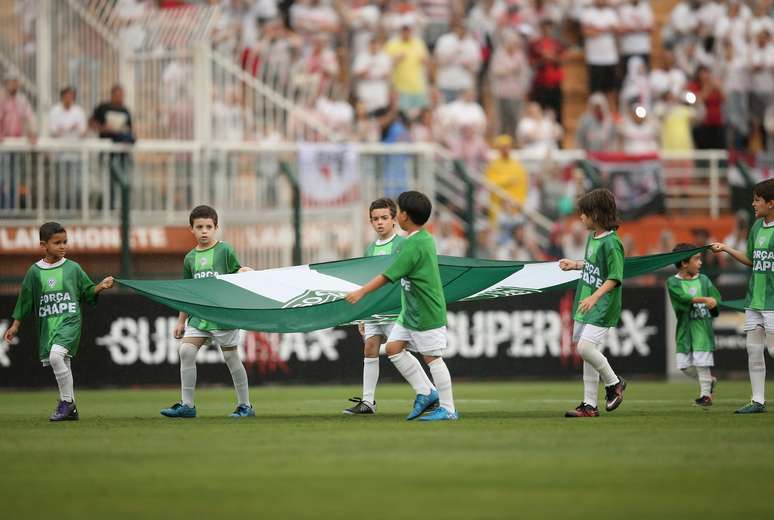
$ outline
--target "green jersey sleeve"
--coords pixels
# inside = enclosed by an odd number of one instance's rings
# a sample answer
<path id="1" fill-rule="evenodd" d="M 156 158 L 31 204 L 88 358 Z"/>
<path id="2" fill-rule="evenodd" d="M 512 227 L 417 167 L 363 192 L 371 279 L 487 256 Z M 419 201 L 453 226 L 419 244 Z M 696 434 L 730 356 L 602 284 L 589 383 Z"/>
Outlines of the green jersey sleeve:
<path id="1" fill-rule="evenodd" d="M 607 280 L 612 280 L 620 282 L 623 280 L 624 256 L 623 246 L 619 240 L 607 242 L 609 249 L 607 253 L 607 265 L 608 273 Z"/>
<path id="2" fill-rule="evenodd" d="M 191 267 L 191 263 L 189 259 L 191 253 L 189 253 L 185 256 L 184 260 L 183 269 L 183 279 L 192 279 L 193 277 L 193 273 Z"/>
<path id="3" fill-rule="evenodd" d="M 748 235 L 746 253 L 748 259 L 752 261 L 754 256 L 755 240 L 757 232 L 760 227 L 759 221 L 755 221 Z"/>
<path id="4" fill-rule="evenodd" d="M 667 287 L 670 300 L 675 314 L 685 313 L 691 310 L 693 306 L 692 297 L 683 290 L 677 278 L 671 276 L 667 281 Z"/>
<path id="5" fill-rule="evenodd" d="M 79 296 L 81 300 L 91 305 L 96 304 L 97 299 L 97 295 L 95 292 L 96 285 L 79 265 L 78 267 L 78 278 Z"/>
<path id="6" fill-rule="evenodd" d="M 404 277 L 413 271 L 415 267 L 418 258 L 417 254 L 418 250 L 410 242 L 406 242 L 400 251 L 396 256 L 395 260 L 387 270 L 383 274 L 387 279 L 393 282 Z"/>
<path id="7" fill-rule="evenodd" d="M 14 309 L 11 317 L 15 320 L 22 320 L 29 315 L 33 308 L 33 284 L 35 276 L 32 269 L 30 269 L 26 273 L 22 283 L 21 289 Z"/>
<path id="8" fill-rule="evenodd" d="M 227 271 L 229 275 L 235 273 L 242 267 L 239 261 L 238 261 L 236 253 L 234 249 L 230 244 L 226 244 L 227 249 L 226 253 Z"/>

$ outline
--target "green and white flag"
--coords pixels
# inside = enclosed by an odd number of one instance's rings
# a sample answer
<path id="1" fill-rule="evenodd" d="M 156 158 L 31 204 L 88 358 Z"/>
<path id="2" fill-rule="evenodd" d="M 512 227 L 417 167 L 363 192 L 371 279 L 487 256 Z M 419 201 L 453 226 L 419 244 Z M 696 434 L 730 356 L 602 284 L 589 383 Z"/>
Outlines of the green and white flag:
<path id="1" fill-rule="evenodd" d="M 344 296 L 385 271 L 394 260 L 393 256 L 378 256 L 217 276 L 213 278 L 162 281 L 152 280 L 117 280 L 121 284 L 173 309 L 232 328 L 269 332 L 305 332 L 398 313 L 400 308 L 400 284 L 389 284 L 362 299 L 357 305 L 351 305 L 343 300 Z M 574 287 L 581 271 L 560 271 L 557 262 L 525 262 L 484 260 L 439 256 L 438 261 L 446 303 L 464 300 L 507 297 Z M 692 250 L 625 259 L 624 276 L 628 278 L 655 271 L 704 249 Z"/>

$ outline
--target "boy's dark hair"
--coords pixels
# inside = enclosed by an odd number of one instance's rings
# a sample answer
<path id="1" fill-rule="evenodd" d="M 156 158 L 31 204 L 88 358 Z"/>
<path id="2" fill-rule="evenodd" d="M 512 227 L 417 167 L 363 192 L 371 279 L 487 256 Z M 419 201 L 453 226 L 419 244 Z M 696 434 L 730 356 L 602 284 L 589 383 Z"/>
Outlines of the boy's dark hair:
<path id="1" fill-rule="evenodd" d="M 699 247 L 694 244 L 690 243 L 679 243 L 673 248 L 672 252 L 686 251 L 687 250 L 695 249 Z M 687 262 L 691 257 L 685 259 L 677 261 L 674 266 L 679 270 L 683 268 L 683 263 Z"/>
<path id="2" fill-rule="evenodd" d="M 427 196 L 420 192 L 416 191 L 407 191 L 400 194 L 397 202 L 400 210 L 405 212 L 413 223 L 419 226 L 423 225 L 429 220 L 432 210 L 432 205 Z"/>
<path id="3" fill-rule="evenodd" d="M 39 231 L 39 238 L 41 242 L 46 242 L 51 239 L 54 234 L 66 232 L 64 228 L 61 224 L 51 221 L 53 222 L 47 222 L 40 226 Z"/>
<path id="4" fill-rule="evenodd" d="M 774 179 L 767 179 L 756 184 L 753 189 L 753 195 L 761 198 L 768 202 L 769 201 L 774 201 Z"/>
<path id="5" fill-rule="evenodd" d="M 597 225 L 608 231 L 617 229 L 620 224 L 618 217 L 616 204 L 614 196 L 608 189 L 595 189 L 582 196 L 578 201 L 578 208 L 580 213 L 585 215 L 591 219 Z"/>
<path id="6" fill-rule="evenodd" d="M 395 218 L 397 211 L 397 206 L 395 202 L 390 198 L 385 197 L 374 200 L 370 205 L 369 210 L 369 218 L 374 209 L 389 209 L 391 214 L 392 218 Z"/>
<path id="7" fill-rule="evenodd" d="M 217 213 L 214 208 L 206 205 L 201 205 L 194 208 L 191 212 L 189 218 L 189 223 L 192 228 L 193 226 L 194 220 L 202 218 L 207 219 L 207 218 L 212 219 L 214 225 L 217 226 L 218 224 L 218 217 Z"/>

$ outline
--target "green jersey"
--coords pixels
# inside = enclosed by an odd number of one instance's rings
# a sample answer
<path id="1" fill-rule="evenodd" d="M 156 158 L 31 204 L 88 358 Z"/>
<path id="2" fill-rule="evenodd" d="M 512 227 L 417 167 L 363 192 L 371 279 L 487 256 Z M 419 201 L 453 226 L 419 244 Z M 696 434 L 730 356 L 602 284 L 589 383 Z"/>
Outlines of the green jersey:
<path id="1" fill-rule="evenodd" d="M 231 274 L 237 272 L 241 267 L 234 250 L 229 244 L 219 241 L 214 245 L 204 250 L 193 249 L 185 256 L 184 263 L 183 278 L 194 279 L 213 277 L 223 274 Z M 194 317 L 189 317 L 188 324 L 196 329 L 210 331 L 228 329 L 217 324 Z"/>
<path id="2" fill-rule="evenodd" d="M 382 274 L 392 282 L 400 280 L 402 290 L 401 301 L 401 311 L 397 322 L 408 329 L 419 331 L 435 329 L 446 325 L 446 307 L 437 259 L 435 242 L 431 234 L 423 228 L 408 237 L 404 242 L 392 265 Z"/>
<path id="3" fill-rule="evenodd" d="M 670 277 L 667 281 L 668 294 L 677 319 L 676 338 L 677 353 L 704 352 L 714 352 L 715 344 L 712 320 L 714 314 L 705 303 L 693 303 L 693 298 L 700 297 L 711 297 L 720 302 L 722 296 L 707 276 L 700 274 L 690 279 L 685 279 L 678 276 Z"/>
<path id="4" fill-rule="evenodd" d="M 749 282 L 746 298 L 745 307 L 751 309 L 759 311 L 767 311 L 774 310 L 774 242 L 772 238 L 774 234 L 774 222 L 767 225 L 762 219 L 758 219 L 753 225 L 748 236 L 747 255 L 752 262 L 752 271 Z"/>
<path id="5" fill-rule="evenodd" d="M 393 255 L 398 253 L 406 239 L 399 235 L 395 234 L 393 237 L 384 242 L 380 242 L 379 240 L 372 242 L 366 249 L 364 256 L 368 257 L 375 256 Z"/>
<path id="6" fill-rule="evenodd" d="M 44 361 L 48 359 L 52 345 L 59 345 L 66 348 L 71 356 L 76 356 L 80 340 L 82 320 L 81 305 L 84 301 L 91 304 L 96 303 L 95 285 L 77 262 L 64 258 L 54 264 L 49 264 L 42 260 L 31 266 L 23 279 L 21 291 L 12 315 L 14 320 L 21 320 L 32 313 L 38 329 L 39 345 L 39 358 Z"/>
<path id="7" fill-rule="evenodd" d="M 587 241 L 584 266 L 577 286 L 574 305 L 574 320 L 583 323 L 591 324 L 601 327 L 612 327 L 618 324 L 621 312 L 621 302 L 622 288 L 620 283 L 623 279 L 624 253 L 620 239 L 615 231 L 610 231 L 597 237 L 591 233 Z M 588 312 L 581 312 L 578 308 L 578 303 L 592 294 L 608 280 L 619 281 L 617 287 L 603 295 Z"/>

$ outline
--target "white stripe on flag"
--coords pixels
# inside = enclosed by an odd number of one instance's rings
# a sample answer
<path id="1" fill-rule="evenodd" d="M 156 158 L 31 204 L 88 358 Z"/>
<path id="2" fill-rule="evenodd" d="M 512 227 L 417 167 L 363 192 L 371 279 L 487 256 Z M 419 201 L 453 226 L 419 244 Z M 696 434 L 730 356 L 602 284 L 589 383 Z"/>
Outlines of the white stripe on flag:
<path id="1" fill-rule="evenodd" d="M 301 295 L 310 290 L 350 292 L 359 289 L 360 286 L 346 280 L 326 275 L 311 269 L 306 265 L 281 268 L 224 275 L 219 275 L 217 278 L 264 297 L 283 303 L 287 302 Z"/>
<path id="2" fill-rule="evenodd" d="M 516 288 L 537 291 L 569 282 L 576 281 L 580 278 L 581 272 L 577 270 L 567 271 L 562 271 L 559 267 L 559 262 L 543 262 L 545 263 L 526 264 L 524 268 L 498 283 L 470 297 L 472 299 L 481 294 L 500 288 Z"/>

